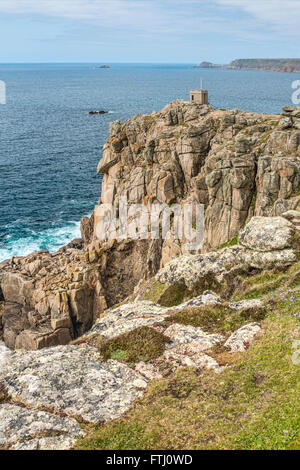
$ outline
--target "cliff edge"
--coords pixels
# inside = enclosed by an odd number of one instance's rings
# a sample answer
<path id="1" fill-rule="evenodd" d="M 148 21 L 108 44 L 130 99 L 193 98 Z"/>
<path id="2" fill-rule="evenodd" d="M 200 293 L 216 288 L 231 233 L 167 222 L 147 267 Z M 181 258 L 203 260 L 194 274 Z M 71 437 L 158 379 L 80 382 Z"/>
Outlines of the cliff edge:
<path id="1" fill-rule="evenodd" d="M 40 251 L 24 257 L 15 257 L 0 264 L 0 449 L 166 449 L 278 449 L 299 447 L 299 370 L 300 191 L 300 108 L 284 107 L 282 115 L 262 115 L 235 110 L 229 111 L 177 101 L 158 112 L 112 123 L 98 171 L 104 174 L 102 194 L 92 217 L 82 219 L 82 240 L 75 240 L 55 253 Z M 104 239 L 98 229 L 99 213 L 106 203 L 118 209 L 120 200 L 125 194 L 129 205 L 163 203 L 167 208 L 176 203 L 180 207 L 190 200 L 205 206 L 204 247 L 190 252 L 186 239 L 176 239 L 172 218 L 168 238 L 148 238 Z"/>
<path id="2" fill-rule="evenodd" d="M 149 204 L 157 202 L 168 205 L 195 202 L 205 205 L 204 253 L 231 241 L 253 216 L 278 216 L 300 207 L 300 108 L 285 107 L 281 116 L 249 113 L 238 110 L 217 110 L 207 105 L 203 106 L 176 100 L 161 111 L 146 115 L 138 115 L 122 123 L 117 121 L 110 124 L 110 134 L 103 150 L 103 157 L 98 164 L 98 173 L 104 174 L 100 205 L 109 204 L 117 208 L 121 197 L 125 195 L 129 205 L 140 203 Z M 97 206 L 91 218 L 84 218 L 81 225 L 84 247 L 75 242 L 53 254 L 40 252 L 6 261 L 0 265 L 0 301 L 5 300 L 1 307 L 0 325 L 5 343 L 11 348 L 37 349 L 58 344 L 66 344 L 86 332 L 106 309 L 129 297 L 139 282 L 151 278 L 171 260 L 178 256 L 190 254 L 185 239 L 177 240 L 170 226 L 170 238 L 151 239 L 99 240 L 97 232 Z"/>

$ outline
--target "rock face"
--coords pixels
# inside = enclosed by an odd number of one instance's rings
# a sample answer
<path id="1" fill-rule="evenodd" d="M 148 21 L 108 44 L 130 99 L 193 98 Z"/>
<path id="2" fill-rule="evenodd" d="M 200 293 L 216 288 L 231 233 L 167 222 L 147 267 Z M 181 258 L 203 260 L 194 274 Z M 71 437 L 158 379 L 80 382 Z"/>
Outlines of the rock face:
<path id="1" fill-rule="evenodd" d="M 293 238 L 296 228 L 287 220 L 281 217 L 253 217 L 251 220 L 239 234 L 239 244 L 209 253 L 196 255 L 185 255 L 174 259 L 158 272 L 156 278 L 161 284 L 170 285 L 177 285 L 184 289 L 192 290 L 196 288 L 199 293 L 208 280 L 213 285 L 219 285 L 233 278 L 236 272 L 242 271 L 246 272 L 252 269 L 261 270 L 279 268 L 290 265 L 297 260 L 297 253 L 293 246 Z"/>
<path id="2" fill-rule="evenodd" d="M 195 201 L 205 206 L 205 244 L 203 252 L 188 253 L 186 240 L 175 240 L 173 226 L 168 240 L 154 239 L 99 240 L 96 229 L 99 205 L 91 218 L 81 220 L 82 240 L 75 240 L 54 254 L 44 251 L 0 263 L 0 341 L 0 385 L 0 448 L 19 449 L 69 449 L 83 433 L 79 423 L 102 423 L 121 417 L 144 392 L 149 381 L 180 367 L 191 366 L 201 370 L 222 371 L 218 351 L 223 348 L 224 354 L 246 351 L 262 330 L 260 324 L 248 320 L 260 321 L 264 306 L 262 300 L 225 301 L 237 287 L 238 277 L 261 273 L 265 270 L 282 270 L 299 260 L 299 205 L 300 113 L 286 108 L 282 116 L 260 115 L 238 111 L 213 110 L 210 106 L 190 105 L 184 102 L 174 102 L 159 113 L 146 116 L 139 115 L 123 123 L 113 122 L 98 171 L 104 173 L 103 188 L 100 203 L 110 203 L 117 207 L 121 197 L 126 195 L 130 204 L 159 202 L 167 204 Z M 141 327 L 149 334 L 165 338 L 157 357 L 147 362 L 147 355 L 128 365 L 119 350 L 106 362 L 97 349 L 113 344 L 120 335 L 127 334 Z M 235 331 L 211 330 L 190 324 L 185 318 L 197 309 L 205 314 L 213 309 L 217 319 L 223 308 L 243 326 Z M 230 240 L 227 247 L 218 246 Z"/>
<path id="3" fill-rule="evenodd" d="M 119 302 L 131 294 L 135 286 L 144 275 L 149 260 L 147 273 L 155 273 L 159 266 L 159 260 L 157 267 L 151 254 L 156 244 L 142 240 L 140 241 L 125 241 L 120 244 L 108 243 L 101 245 L 94 243 L 89 251 L 66 247 L 55 254 L 44 252 L 34 253 L 26 257 L 14 258 L 4 264 L 1 277 L 1 293 L 6 302 L 0 306 L 0 335 L 2 328 L 4 342 L 11 348 L 24 349 L 38 349 L 59 344 L 66 344 L 86 332 L 106 308 Z"/>
<path id="4" fill-rule="evenodd" d="M 56 253 L 40 252 L 21 258 L 15 258 L 0 264 L 0 336 L 10 348 L 39 349 L 59 344 L 66 344 L 85 333 L 108 308 L 125 300 L 141 280 L 149 279 L 172 260 L 166 271 L 161 271 L 157 278 L 164 283 L 189 282 L 219 273 L 228 273 L 237 265 L 252 269 L 262 269 L 292 263 L 296 257 L 289 240 L 294 228 L 300 226 L 297 216 L 300 198 L 300 114 L 297 108 L 284 108 L 283 115 L 262 115 L 234 110 L 230 111 L 216 110 L 207 105 L 191 104 L 176 100 L 161 111 L 146 115 L 138 115 L 122 123 L 117 121 L 110 124 L 110 135 L 103 149 L 103 157 L 99 163 L 98 172 L 104 174 L 101 198 L 91 218 L 83 218 L 81 224 L 82 240 L 76 240 Z M 205 257 L 197 251 L 198 258 L 191 258 L 186 239 L 178 240 L 174 239 L 174 228 L 171 224 L 168 240 L 156 239 L 99 240 L 97 229 L 100 207 L 109 202 L 117 209 L 122 196 L 127 196 L 129 207 L 136 203 L 148 204 L 158 202 L 168 205 L 195 201 L 205 206 L 204 253 L 232 240 L 253 216 L 253 220 L 240 235 L 239 245 L 219 253 L 210 253 Z M 268 240 L 263 235 L 265 220 L 260 217 L 273 217 L 269 221 Z M 172 276 L 166 273 L 171 266 Z M 180 267 L 175 258 L 180 256 Z M 210 286 L 204 286 L 199 295 Z"/>
<path id="5" fill-rule="evenodd" d="M 248 113 L 237 110 L 227 111 L 215 110 L 210 107 L 176 101 L 167 106 L 160 112 L 145 116 L 139 115 L 122 123 L 118 121 L 111 124 L 110 130 L 111 134 L 104 147 L 103 157 L 98 166 L 98 173 L 104 173 L 102 193 L 100 203 L 109 203 L 117 207 L 121 196 L 127 195 L 129 203 L 155 202 L 166 203 L 181 202 L 186 198 L 205 204 L 205 246 L 208 251 L 235 237 L 251 216 L 277 216 L 288 210 L 297 208 L 300 198 L 299 194 L 300 182 L 300 135 L 299 131 L 300 115 L 296 109 L 289 112 L 284 111 L 284 116 Z M 164 264 L 175 255 L 186 253 L 185 242 L 165 242 L 162 248 L 162 263 Z M 289 127 L 279 125 L 285 117 L 285 113 L 289 115 L 290 123 Z M 96 236 L 95 230 L 91 238 Z"/>

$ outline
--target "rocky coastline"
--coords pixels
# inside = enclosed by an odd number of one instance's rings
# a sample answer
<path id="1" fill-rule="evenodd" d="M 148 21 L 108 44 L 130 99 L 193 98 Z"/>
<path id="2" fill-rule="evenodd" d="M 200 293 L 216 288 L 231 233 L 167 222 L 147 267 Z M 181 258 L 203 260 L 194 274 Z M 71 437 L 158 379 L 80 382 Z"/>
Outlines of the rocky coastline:
<path id="1" fill-rule="evenodd" d="M 264 296 L 284 285 L 287 289 L 295 289 L 299 283 L 300 233 L 300 108 L 284 107 L 281 115 L 258 114 L 235 110 L 218 110 L 209 106 L 175 101 L 159 112 L 135 116 L 125 122 L 113 121 L 97 172 L 104 175 L 99 203 L 92 216 L 81 220 L 82 240 L 75 240 L 55 253 L 43 251 L 1 262 L 0 268 L 0 449 L 69 449 L 85 436 L 89 425 L 101 425 L 123 417 L 146 392 L 151 382 L 173 374 L 180 368 L 190 367 L 202 373 L 220 374 L 231 365 L 214 353 L 218 347 L 230 355 L 243 354 L 265 334 L 263 323 L 270 300 Z M 205 205 L 204 248 L 191 253 L 187 248 L 187 239 L 176 240 L 172 224 L 169 239 L 132 239 L 103 241 L 98 238 L 96 228 L 99 205 L 110 204 L 117 208 L 122 195 L 127 195 L 128 204 L 182 204 L 189 201 Z M 249 280 L 265 275 L 280 281 L 255 297 L 241 297 Z M 125 348 L 133 339 L 155 345 L 155 351 L 132 352 L 130 358 Z M 225 322 L 219 330 L 212 328 L 213 322 L 218 323 Z M 208 324 L 199 322 L 202 316 L 209 316 Z M 193 321 L 181 320 L 192 312 Z"/>
<path id="2" fill-rule="evenodd" d="M 274 72 L 296 73 L 300 73 L 300 59 L 240 59 L 232 61 L 228 64 L 224 65 L 220 65 L 214 64 L 206 61 L 199 64 L 194 68 L 218 68 L 234 70 L 258 70 Z"/>

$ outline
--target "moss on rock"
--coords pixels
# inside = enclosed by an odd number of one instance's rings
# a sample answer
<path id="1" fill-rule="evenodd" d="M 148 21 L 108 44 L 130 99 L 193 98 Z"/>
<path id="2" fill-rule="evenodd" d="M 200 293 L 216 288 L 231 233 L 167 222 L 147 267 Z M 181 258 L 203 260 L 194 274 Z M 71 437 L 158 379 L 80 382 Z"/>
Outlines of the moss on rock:
<path id="1" fill-rule="evenodd" d="M 156 331 L 155 329 L 147 327 L 141 327 L 134 330 L 102 343 L 99 348 L 101 354 L 104 360 L 113 359 L 127 363 L 135 363 L 141 361 L 147 362 L 162 355 L 165 349 L 165 344 L 170 342 L 170 340 L 162 334 Z"/>

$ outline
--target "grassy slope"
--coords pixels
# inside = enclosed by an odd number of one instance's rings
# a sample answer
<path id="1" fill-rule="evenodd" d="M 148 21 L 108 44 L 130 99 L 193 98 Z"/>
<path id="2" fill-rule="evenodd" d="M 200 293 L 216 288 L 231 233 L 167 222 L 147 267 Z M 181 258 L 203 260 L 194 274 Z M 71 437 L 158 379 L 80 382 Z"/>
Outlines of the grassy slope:
<path id="1" fill-rule="evenodd" d="M 163 379 L 152 382 L 143 398 L 139 400 L 124 418 L 102 426 L 92 426 L 87 428 L 88 434 L 85 439 L 78 441 L 76 448 L 81 449 L 228 449 L 300 449 L 300 366 L 292 363 L 293 341 L 300 339 L 300 290 L 288 291 L 286 286 L 279 295 L 273 298 L 266 317 L 262 322 L 263 332 L 258 340 L 243 354 L 230 354 L 229 366 L 219 374 L 209 372 L 202 374 L 191 368 L 183 368 Z M 211 351 L 212 355 L 217 355 L 216 351 Z M 261 283 L 266 281 L 262 278 Z"/>

